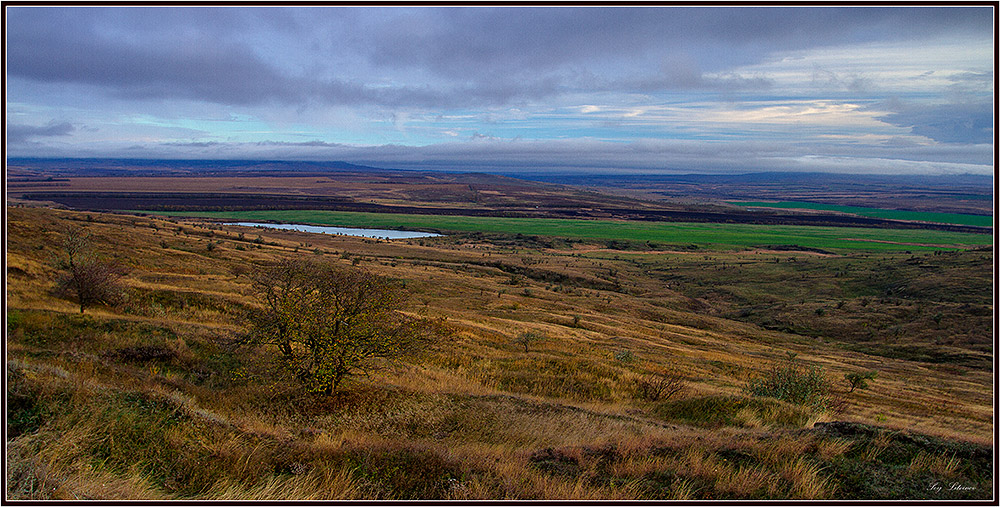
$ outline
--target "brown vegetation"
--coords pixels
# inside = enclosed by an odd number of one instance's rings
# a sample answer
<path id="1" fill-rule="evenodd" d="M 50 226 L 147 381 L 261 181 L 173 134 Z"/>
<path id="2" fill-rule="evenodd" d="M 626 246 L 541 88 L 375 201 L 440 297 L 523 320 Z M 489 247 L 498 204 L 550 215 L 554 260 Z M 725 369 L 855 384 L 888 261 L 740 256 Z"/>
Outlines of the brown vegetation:
<path id="1" fill-rule="evenodd" d="M 7 499 L 194 499 L 243 500 L 320 499 L 857 499 L 861 498 L 988 499 L 992 488 L 992 372 L 963 356 L 947 363 L 863 352 L 819 326 L 797 334 L 801 321 L 835 319 L 891 336 L 895 311 L 910 307 L 923 334 L 961 327 L 967 340 L 941 346 L 955 354 L 976 355 L 982 331 L 971 308 L 992 308 L 976 288 L 991 275 L 977 251 L 919 258 L 934 262 L 936 286 L 925 289 L 917 278 L 902 286 L 912 299 L 838 291 L 835 272 L 851 262 L 853 273 L 904 263 L 910 254 L 868 254 L 826 259 L 788 251 L 798 262 L 773 263 L 774 254 L 739 252 L 699 256 L 541 249 L 485 240 L 472 243 L 460 237 L 391 242 L 280 231 L 259 231 L 159 218 L 8 207 L 7 302 Z M 365 270 L 410 295 L 394 316 L 433 320 L 445 336 L 366 376 L 346 377 L 331 396 L 315 395 L 293 378 L 275 374 L 276 344 L 239 342 L 248 330 L 246 313 L 263 309 L 252 286 L 266 269 L 290 259 L 310 258 L 332 270 Z M 115 305 L 95 304 L 82 316 L 76 304 L 53 293 L 60 271 L 52 262 L 67 224 L 89 233 L 96 254 L 131 268 L 122 280 L 129 297 Z M 843 381 L 845 373 L 878 370 L 878 382 L 843 396 L 839 414 L 781 399 L 746 394 L 747 381 L 789 361 L 789 350 L 797 363 Z M 684 390 L 656 399 L 636 395 L 635 380 L 667 366 L 683 378 Z M 710 292 L 709 285 L 733 272 L 694 269 L 694 262 L 712 266 L 740 264 L 757 278 L 726 294 Z M 513 289 L 508 272 L 482 260 L 504 264 L 566 275 L 560 283 L 523 276 Z M 549 337 L 526 352 L 511 339 L 529 331 Z M 740 317 L 740 297 L 775 305 Z M 809 278 L 785 277 L 783 290 L 773 290 L 768 281 L 786 269 Z M 968 489 L 933 492 L 934 481 Z M 784 328 L 755 320 L 757 312 L 783 323 Z M 615 359 L 621 350 L 629 350 L 634 360 Z M 852 423 L 812 426 L 836 418 Z"/>

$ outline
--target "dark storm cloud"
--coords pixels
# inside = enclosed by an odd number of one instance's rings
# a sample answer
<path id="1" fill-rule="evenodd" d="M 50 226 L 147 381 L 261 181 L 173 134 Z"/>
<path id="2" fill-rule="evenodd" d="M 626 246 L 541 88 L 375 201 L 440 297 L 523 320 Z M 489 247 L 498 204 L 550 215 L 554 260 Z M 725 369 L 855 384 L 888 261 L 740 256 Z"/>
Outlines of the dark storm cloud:
<path id="1" fill-rule="evenodd" d="M 51 122 L 45 126 L 35 126 L 15 124 L 8 124 L 6 128 L 6 138 L 8 143 L 21 143 L 39 137 L 69 136 L 76 128 L 71 124 L 66 122 Z"/>
<path id="2" fill-rule="evenodd" d="M 8 75 L 38 82 L 93 85 L 122 98 L 187 99 L 234 105 L 275 103 L 305 107 L 316 104 L 365 104 L 426 107 L 510 104 L 575 91 L 603 90 L 644 92 L 675 89 L 758 89 L 769 85 L 767 76 L 705 78 L 705 73 L 722 72 L 735 65 L 755 62 L 770 52 L 886 38 L 902 39 L 924 37 L 950 30 L 990 33 L 992 9 L 878 8 L 465 8 L 369 9 L 332 8 L 290 9 L 58 8 L 11 8 L 8 12 Z M 269 48 L 294 43 L 310 62 L 291 66 L 268 56 Z M 343 62 L 352 62 L 387 72 L 393 85 L 376 84 L 365 70 Z"/>

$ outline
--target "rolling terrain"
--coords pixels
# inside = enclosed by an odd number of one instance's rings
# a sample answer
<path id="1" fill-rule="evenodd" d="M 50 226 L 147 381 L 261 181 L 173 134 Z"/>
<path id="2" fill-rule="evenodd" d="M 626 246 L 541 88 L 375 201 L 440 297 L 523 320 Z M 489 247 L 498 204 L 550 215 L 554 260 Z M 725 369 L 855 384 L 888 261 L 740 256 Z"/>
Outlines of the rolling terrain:
<path id="1" fill-rule="evenodd" d="M 993 496 L 992 246 L 959 241 L 943 247 L 862 243 L 822 250 L 767 248 L 768 238 L 744 244 L 707 236 L 694 248 L 677 248 L 681 243 L 589 237 L 555 229 L 474 231 L 455 228 L 445 237 L 388 241 L 221 225 L 195 217 L 174 218 L 30 207 L 7 207 L 7 496 L 14 499 L 203 499 L 236 500 L 311 499 L 989 499 Z M 403 313 L 436 322 L 436 339 L 366 376 L 353 377 L 334 396 L 313 395 L 274 365 L 275 349 L 243 341 L 255 303 L 251 275 L 281 259 L 305 257 L 370 271 L 390 281 L 406 301 Z M 70 230 L 90 236 L 95 254 L 127 266 L 125 300 L 80 311 L 78 305 L 55 291 L 63 239 Z M 810 402 L 761 392 L 761 381 L 784 371 L 813 376 Z M 680 391 L 654 400 L 648 389 L 665 372 Z M 867 388 L 852 389 L 844 375 L 877 371 Z M 954 233 L 914 229 L 887 232 L 912 234 L 912 243 L 935 243 L 919 236 Z M 527 346 L 517 340 L 527 333 L 539 339 Z"/>
<path id="2" fill-rule="evenodd" d="M 352 212 L 447 215 L 451 216 L 629 220 L 633 221 L 926 229 L 992 234 L 992 191 L 987 178 L 958 178 L 956 183 L 931 178 L 845 177 L 830 175 L 655 176 L 631 175 L 516 175 L 545 182 L 488 174 L 392 170 L 341 163 L 254 161 L 160 161 L 89 159 L 15 159 L 8 165 L 8 198 L 18 202 L 41 202 L 78 209 L 180 211 L 317 210 Z M 795 208 L 737 206 L 726 202 L 748 197 L 783 200 L 806 198 L 815 201 Z M 858 213 L 856 207 L 830 206 L 864 201 L 911 211 L 874 210 Z"/>

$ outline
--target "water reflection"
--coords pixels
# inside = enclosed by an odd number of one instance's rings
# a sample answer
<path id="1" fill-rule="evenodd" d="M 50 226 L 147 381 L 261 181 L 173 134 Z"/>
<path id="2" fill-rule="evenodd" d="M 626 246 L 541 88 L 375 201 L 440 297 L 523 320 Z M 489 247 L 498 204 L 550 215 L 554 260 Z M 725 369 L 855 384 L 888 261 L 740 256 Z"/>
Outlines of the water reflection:
<path id="1" fill-rule="evenodd" d="M 258 227 L 305 232 L 354 236 L 383 239 L 402 239 L 436 237 L 441 236 L 440 234 L 422 232 L 378 229 L 353 228 L 326 226 L 318 226 L 299 224 L 282 224 L 247 222 L 231 222 L 223 225 L 234 225 L 252 227 Z"/>

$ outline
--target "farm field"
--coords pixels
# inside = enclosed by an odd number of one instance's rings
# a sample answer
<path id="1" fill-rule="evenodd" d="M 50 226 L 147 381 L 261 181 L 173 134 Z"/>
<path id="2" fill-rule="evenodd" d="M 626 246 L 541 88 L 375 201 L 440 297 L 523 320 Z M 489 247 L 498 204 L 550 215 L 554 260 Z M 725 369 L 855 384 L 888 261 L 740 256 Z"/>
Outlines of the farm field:
<path id="1" fill-rule="evenodd" d="M 942 182 L 890 182 L 868 178 L 845 187 L 841 178 L 827 175 L 811 175 L 799 182 L 768 182 L 751 177 L 681 177 L 663 180 L 638 178 L 621 181 L 595 176 L 563 175 L 547 183 L 487 174 L 402 171 L 337 163 L 301 163 L 254 161 L 140 161 L 87 159 L 77 160 L 17 159 L 8 169 L 8 198 L 25 203 L 40 203 L 100 211 L 133 209 L 163 212 L 217 211 L 321 210 L 343 212 L 514 218 L 585 219 L 767 225 L 927 229 L 980 234 L 991 234 L 990 224 L 980 225 L 893 220 L 840 213 L 818 213 L 807 210 L 773 208 L 750 211 L 725 202 L 748 200 L 730 194 L 764 196 L 776 201 L 813 200 L 834 205 L 852 201 L 852 196 L 929 212 L 960 210 L 982 215 L 990 214 L 991 192 L 982 182 L 942 186 Z M 636 194 L 614 195 L 615 185 L 630 182 L 641 184 L 645 180 L 651 187 Z M 905 188 L 906 201 L 896 202 L 902 184 Z M 800 194 L 804 184 L 810 193 Z"/>
<path id="2" fill-rule="evenodd" d="M 662 224 L 590 223 L 610 239 L 585 237 L 581 224 L 537 222 L 538 231 L 565 231 L 561 237 L 532 233 L 521 220 L 499 220 L 494 231 L 456 232 L 443 237 L 390 241 L 222 225 L 202 218 L 145 216 L 8 206 L 7 301 L 8 499 L 249 500 L 309 499 L 594 500 L 823 499 L 989 499 L 993 493 L 992 250 L 989 246 L 898 250 L 896 245 L 871 242 L 872 249 L 839 248 L 828 253 L 741 247 L 755 242 L 749 230 L 726 243 L 709 237 L 707 223 L 679 227 L 707 235 L 696 251 L 622 240 L 611 231 Z M 281 365 L 276 347 L 246 341 L 252 316 L 261 309 L 253 280 L 281 260 L 306 259 L 382 276 L 405 299 L 401 314 L 435 323 L 434 336 L 395 360 L 373 363 L 370 374 L 352 376 L 332 395 L 310 392 Z M 57 291 L 67 231 L 83 231 L 97 256 L 126 265 L 125 299 L 80 310 L 74 299 Z M 766 389 L 765 378 L 809 379 L 806 398 L 784 398 Z M 473 226 L 476 219 L 410 216 L 409 227 Z M 355 226 L 404 225 L 386 217 L 330 214 Z M 846 376 L 875 371 L 876 377 L 855 390 Z M 678 391 L 653 395 L 660 378 L 673 379 Z M 317 218 L 273 214 L 268 218 L 321 223 Z M 937 234 L 941 231 L 878 231 L 873 233 Z M 935 491 L 933 485 L 955 483 L 962 487 Z"/>
<path id="3" fill-rule="evenodd" d="M 826 211 L 833 211 L 870 217 L 900 220 L 907 220 L 981 226 L 988 227 L 992 226 L 992 216 L 948 213 L 939 213 L 893 210 L 851 206 L 845 206 L 820 203 L 783 201 L 779 202 L 757 202 L 729 201 L 729 203 L 737 206 L 746 207 L 788 209 L 802 209 Z"/>
<path id="4" fill-rule="evenodd" d="M 340 212 L 321 210 L 274 210 L 269 211 L 201 212 L 169 212 L 170 215 L 246 221 L 264 221 L 357 227 L 419 229 L 418 230 L 497 233 L 504 233 L 661 244 L 665 247 L 680 248 L 688 247 L 734 249 L 775 246 L 808 248 L 835 251 L 908 251 L 965 248 L 992 244 L 992 237 L 988 235 L 926 230 L 849 228 L 731 224 L 680 223 L 596 220 L 472 217 L 379 213 Z M 147 211 L 156 214 L 167 213 Z"/>

